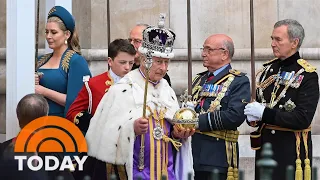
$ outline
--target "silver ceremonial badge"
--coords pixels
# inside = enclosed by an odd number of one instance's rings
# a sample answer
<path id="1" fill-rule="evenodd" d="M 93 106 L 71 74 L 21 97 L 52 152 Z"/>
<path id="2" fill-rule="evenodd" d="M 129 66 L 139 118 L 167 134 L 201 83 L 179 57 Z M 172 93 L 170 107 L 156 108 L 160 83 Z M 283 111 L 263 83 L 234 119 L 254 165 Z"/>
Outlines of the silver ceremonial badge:
<path id="1" fill-rule="evenodd" d="M 164 132 L 164 130 L 160 127 L 162 126 L 157 125 L 156 126 L 153 130 L 153 135 L 156 140 L 161 140 L 163 138 Z"/>
<path id="2" fill-rule="evenodd" d="M 285 110 L 289 112 L 293 111 L 293 110 L 296 106 L 294 102 L 290 99 L 284 104 L 284 106 Z"/>

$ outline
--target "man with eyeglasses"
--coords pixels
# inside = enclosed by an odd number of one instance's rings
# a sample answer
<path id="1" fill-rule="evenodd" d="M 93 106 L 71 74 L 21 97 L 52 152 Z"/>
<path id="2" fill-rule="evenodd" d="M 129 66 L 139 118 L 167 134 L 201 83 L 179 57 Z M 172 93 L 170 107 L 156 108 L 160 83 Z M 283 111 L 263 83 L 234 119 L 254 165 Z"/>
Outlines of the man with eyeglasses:
<path id="1" fill-rule="evenodd" d="M 198 120 L 198 126 L 196 132 L 192 138 L 192 146 L 195 175 L 195 180 L 207 180 L 211 179 L 211 174 L 214 169 L 219 170 L 220 178 L 222 180 L 238 178 L 238 145 L 237 141 L 239 133 L 237 129 L 245 120 L 244 110 L 245 104 L 242 102 L 250 100 L 250 86 L 249 79 L 243 73 L 232 68 L 230 63 L 234 53 L 234 45 L 232 39 L 226 35 L 222 34 L 215 34 L 206 39 L 201 50 L 201 55 L 203 59 L 203 66 L 207 68 L 207 71 L 197 74 L 193 81 L 192 98 L 196 112 L 199 113 Z"/>
<path id="2" fill-rule="evenodd" d="M 142 33 L 144 29 L 145 29 L 150 25 L 144 24 L 137 24 L 130 32 L 130 34 L 128 39 L 133 46 L 134 46 L 137 52 L 135 56 L 134 65 L 133 64 L 132 70 L 136 69 L 140 67 L 140 62 L 144 60 L 145 57 L 138 51 L 139 47 L 141 47 L 142 43 L 143 37 Z M 163 77 L 169 84 L 171 87 L 171 82 L 170 78 L 167 73 L 166 73 L 164 77 Z"/>

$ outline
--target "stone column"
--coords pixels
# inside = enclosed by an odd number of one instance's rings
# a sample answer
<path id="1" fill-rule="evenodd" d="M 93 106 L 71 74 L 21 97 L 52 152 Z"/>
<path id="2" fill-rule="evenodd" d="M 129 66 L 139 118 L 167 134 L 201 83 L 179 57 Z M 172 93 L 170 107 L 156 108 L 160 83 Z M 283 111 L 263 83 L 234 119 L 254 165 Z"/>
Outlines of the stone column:
<path id="1" fill-rule="evenodd" d="M 28 93 L 33 93 L 35 86 L 34 87 L 35 56 L 35 0 L 6 0 L 7 13 L 6 20 L 7 24 L 6 37 L 6 98 L 6 140 L 15 137 L 19 131 L 18 121 L 16 115 L 16 107 L 19 100 Z"/>

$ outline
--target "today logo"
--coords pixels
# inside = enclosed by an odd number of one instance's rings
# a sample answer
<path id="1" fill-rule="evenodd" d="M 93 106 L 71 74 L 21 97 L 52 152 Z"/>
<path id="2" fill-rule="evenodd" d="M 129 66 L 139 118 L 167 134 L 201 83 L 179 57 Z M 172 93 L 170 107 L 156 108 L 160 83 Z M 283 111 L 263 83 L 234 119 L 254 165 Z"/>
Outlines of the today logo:
<path id="1" fill-rule="evenodd" d="M 77 126 L 68 120 L 60 117 L 54 116 L 45 116 L 32 121 L 23 128 L 18 135 L 16 139 L 15 144 L 14 153 L 32 153 L 36 154 L 32 156 L 20 155 L 15 155 L 14 159 L 18 160 L 18 170 L 21 171 L 23 170 L 24 159 L 27 161 L 27 165 L 30 170 L 36 171 L 41 170 L 44 164 L 46 171 L 51 171 L 55 170 L 59 168 L 60 171 L 67 169 L 74 171 L 75 167 L 70 156 L 66 155 L 66 153 L 71 153 L 78 154 L 81 152 L 87 152 L 87 144 L 84 136 Z M 88 156 L 79 157 L 75 154 L 74 159 L 80 172 L 83 170 L 83 165 L 86 160 Z M 58 157 L 50 155 L 45 155 L 47 153 L 61 153 L 63 157 L 62 162 L 59 162 Z M 37 155 L 41 153 L 44 153 L 44 159 Z"/>

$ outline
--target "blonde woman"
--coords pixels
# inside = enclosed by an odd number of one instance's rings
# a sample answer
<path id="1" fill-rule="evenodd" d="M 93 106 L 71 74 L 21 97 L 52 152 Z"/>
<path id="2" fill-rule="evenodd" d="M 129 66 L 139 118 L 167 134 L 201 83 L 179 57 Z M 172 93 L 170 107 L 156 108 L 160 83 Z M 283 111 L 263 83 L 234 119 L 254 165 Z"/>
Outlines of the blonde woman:
<path id="1" fill-rule="evenodd" d="M 83 84 L 83 76 L 91 74 L 86 61 L 81 55 L 78 35 L 76 34 L 74 17 L 64 8 L 60 6 L 54 6 L 48 14 L 48 18 L 45 31 L 46 35 L 46 39 L 50 49 L 53 49 L 53 53 L 46 54 L 38 58 L 37 66 L 38 72 L 43 73 L 40 77 L 36 73 L 35 78 L 36 87 L 34 91 L 38 94 L 42 94 L 47 100 L 49 104 L 49 115 L 64 117 L 70 106 L 75 99 Z"/>

